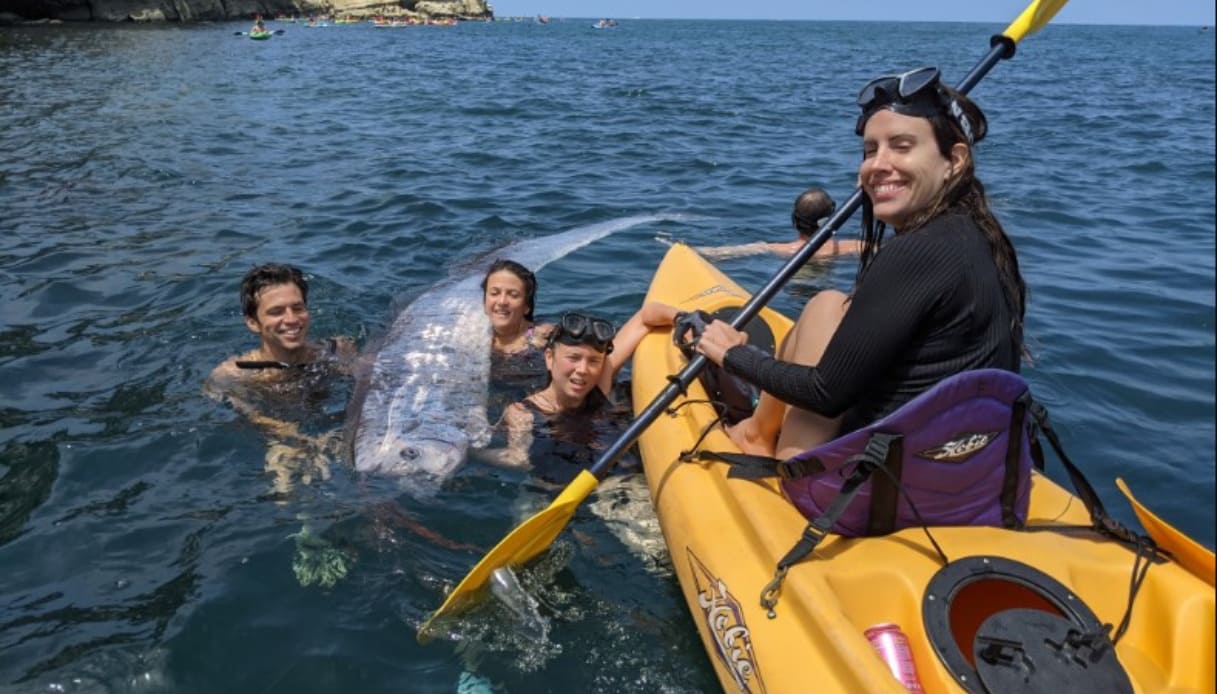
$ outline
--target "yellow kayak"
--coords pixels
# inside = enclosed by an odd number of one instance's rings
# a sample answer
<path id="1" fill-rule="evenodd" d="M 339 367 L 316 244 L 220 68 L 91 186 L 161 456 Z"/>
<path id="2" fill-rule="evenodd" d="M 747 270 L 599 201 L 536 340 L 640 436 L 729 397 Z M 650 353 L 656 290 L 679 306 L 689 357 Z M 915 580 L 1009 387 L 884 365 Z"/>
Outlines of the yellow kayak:
<path id="1" fill-rule="evenodd" d="M 935 527 L 931 533 L 951 562 L 945 568 L 920 527 L 868 539 L 827 536 L 813 556 L 791 567 L 771 619 L 758 600 L 780 560 L 800 536 L 808 521 L 783 497 L 776 482 L 727 478 L 727 464 L 679 460 L 715 415 L 710 405 L 693 403 L 661 416 L 640 437 L 639 445 L 655 506 L 679 581 L 704 644 L 726 692 L 906 692 L 866 632 L 874 627 L 903 632 L 919 684 L 925 692 L 979 692 L 1013 672 L 1024 680 L 1023 686 L 994 686 L 1005 691 L 1078 690 L 1073 683 L 1090 682 L 1090 691 L 1213 692 L 1215 637 L 1213 552 L 1192 543 L 1187 567 L 1168 559 L 1150 564 L 1136 596 L 1125 633 L 1103 660 L 1102 644 L 1075 638 L 1085 625 L 1119 625 L 1128 607 L 1136 553 L 1131 547 L 1089 531 L 1069 531 L 1064 526 L 1089 526 L 1089 515 L 1080 500 L 1042 475 L 1034 474 L 1028 524 L 1041 529 L 1022 531 L 985 527 Z M 646 299 L 709 312 L 743 305 L 749 294 L 685 245 L 670 249 L 656 273 Z M 647 336 L 633 360 L 633 401 L 641 411 L 686 363 L 666 332 Z M 766 308 L 761 314 L 779 341 L 791 325 L 790 320 Z M 737 451 L 717 427 L 701 446 L 712 451 Z M 687 391 L 690 401 L 707 397 L 698 381 Z M 1054 642 L 1061 664 L 1044 655 L 1045 641 Z M 1050 632 L 1063 623 L 1078 626 L 1074 634 Z M 1007 628 L 1020 638 L 996 638 Z M 1185 545 L 1190 539 L 1166 525 Z M 1062 681 L 1058 665 L 1073 679 Z"/>

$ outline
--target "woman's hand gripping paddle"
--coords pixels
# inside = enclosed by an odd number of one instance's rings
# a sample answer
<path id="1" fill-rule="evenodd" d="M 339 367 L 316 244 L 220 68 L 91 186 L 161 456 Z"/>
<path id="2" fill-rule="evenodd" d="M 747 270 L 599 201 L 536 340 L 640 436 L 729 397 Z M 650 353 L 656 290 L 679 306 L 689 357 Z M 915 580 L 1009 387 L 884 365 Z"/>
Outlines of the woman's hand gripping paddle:
<path id="1" fill-rule="evenodd" d="M 485 556 L 449 595 L 445 601 L 418 630 L 419 642 L 429 641 L 436 620 L 459 611 L 487 581 L 497 568 L 522 564 L 544 551 L 560 533 L 579 505 L 609 472 L 618 459 L 659 415 L 681 395 L 705 365 L 707 359 L 699 353 L 677 375 L 670 377 L 670 383 L 588 470 L 581 473 L 549 507 L 525 521 Z M 732 327 L 740 329 L 757 314 L 861 205 L 863 193 L 859 187 L 852 195 L 759 292 L 754 295 L 731 322 Z M 1067 0 L 1034 0 L 1003 33 L 992 37 L 990 51 L 955 88 L 966 94 L 1001 60 L 1011 58 L 1019 41 L 1047 25 Z"/>

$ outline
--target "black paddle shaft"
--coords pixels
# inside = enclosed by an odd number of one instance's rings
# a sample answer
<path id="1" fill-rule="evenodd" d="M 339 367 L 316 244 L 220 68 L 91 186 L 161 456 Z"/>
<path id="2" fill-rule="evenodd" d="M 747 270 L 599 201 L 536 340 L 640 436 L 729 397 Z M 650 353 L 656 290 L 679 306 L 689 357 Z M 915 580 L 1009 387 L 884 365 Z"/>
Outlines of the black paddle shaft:
<path id="1" fill-rule="evenodd" d="M 778 271 L 770 281 L 751 297 L 731 322 L 732 327 L 739 330 L 763 308 L 794 275 L 827 241 L 862 204 L 863 192 L 859 186 L 849 198 Z M 588 470 L 599 480 L 603 480 L 624 452 L 635 443 L 645 429 L 658 418 L 660 414 L 682 394 L 706 365 L 707 358 L 698 353 L 678 374 L 669 377 L 669 384 L 634 420 L 631 424 Z M 1014 56 L 1016 45 L 1013 40 L 1003 35 L 996 35 L 991 38 L 991 50 L 955 88 L 966 95 L 1001 60 Z"/>

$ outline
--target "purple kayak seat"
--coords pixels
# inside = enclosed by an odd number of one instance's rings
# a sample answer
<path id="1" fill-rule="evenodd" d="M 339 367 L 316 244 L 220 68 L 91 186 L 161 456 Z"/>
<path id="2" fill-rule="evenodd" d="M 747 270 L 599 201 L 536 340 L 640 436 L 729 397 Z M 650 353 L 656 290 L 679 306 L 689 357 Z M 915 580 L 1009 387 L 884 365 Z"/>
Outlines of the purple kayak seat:
<path id="1" fill-rule="evenodd" d="M 1025 525 L 1030 496 L 1030 476 L 1032 467 L 1030 397 L 1028 386 L 1018 374 L 998 369 L 982 369 L 951 376 L 878 421 L 775 465 L 785 495 L 809 520 L 823 517 L 842 493 L 848 479 L 868 457 L 884 466 L 874 467 L 833 521 L 830 531 L 849 536 L 876 535 L 918 525 L 980 525 L 1018 528 Z"/>
<path id="2" fill-rule="evenodd" d="M 772 619 L 784 578 L 789 568 L 810 555 L 829 532 L 849 536 L 879 535 L 914 526 L 980 525 L 1024 529 L 1029 508 L 1032 467 L 1044 468 L 1038 435 L 1047 438 L 1091 517 L 1091 526 L 1080 526 L 1133 546 L 1140 556 L 1155 553 L 1152 541 L 1131 531 L 1108 515 L 1096 492 L 1063 449 L 1043 407 L 1033 399 L 1025 381 L 1017 373 L 986 368 L 952 375 L 876 422 L 783 461 L 739 454 L 691 451 L 687 455 L 731 463 L 729 477 L 754 478 L 778 476 L 783 493 L 809 521 L 798 541 L 777 564 L 773 580 L 761 592 L 761 602 Z M 944 565 L 950 562 L 930 537 Z"/>

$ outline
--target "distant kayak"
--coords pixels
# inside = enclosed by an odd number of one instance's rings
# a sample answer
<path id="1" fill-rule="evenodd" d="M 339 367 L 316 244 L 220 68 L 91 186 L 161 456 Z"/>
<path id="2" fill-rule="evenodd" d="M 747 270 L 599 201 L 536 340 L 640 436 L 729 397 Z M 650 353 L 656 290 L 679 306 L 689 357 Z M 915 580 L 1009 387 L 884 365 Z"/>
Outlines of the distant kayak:
<path id="1" fill-rule="evenodd" d="M 255 40 L 264 40 L 268 39 L 272 36 L 274 32 L 270 31 L 256 32 L 251 31 L 248 35 L 250 39 Z"/>

